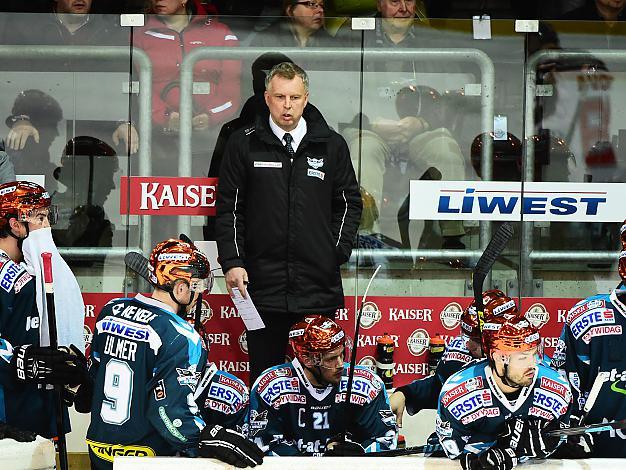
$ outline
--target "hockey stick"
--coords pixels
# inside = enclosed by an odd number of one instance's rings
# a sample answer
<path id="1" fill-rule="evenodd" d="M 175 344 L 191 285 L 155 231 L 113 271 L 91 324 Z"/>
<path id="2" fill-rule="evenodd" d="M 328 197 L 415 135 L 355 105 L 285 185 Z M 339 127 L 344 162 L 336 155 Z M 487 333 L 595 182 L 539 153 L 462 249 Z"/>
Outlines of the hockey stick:
<path id="1" fill-rule="evenodd" d="M 125 255 L 124 259 L 125 265 L 138 275 L 145 280 L 150 284 L 153 282 L 150 279 L 148 267 L 148 259 L 140 253 L 136 252 L 130 252 Z"/>
<path id="2" fill-rule="evenodd" d="M 474 270 L 472 283 L 476 308 L 479 324 L 479 330 L 482 331 L 484 320 L 484 306 L 482 300 L 483 285 L 486 278 L 498 258 L 513 235 L 513 227 L 509 222 L 504 222 L 495 233 L 479 259 Z"/>
<path id="3" fill-rule="evenodd" d="M 543 434 L 556 437 L 565 436 L 580 435 L 588 433 L 596 433 L 613 430 L 626 429 L 626 419 L 621 419 L 623 420 L 612 421 L 605 423 L 599 423 L 580 426 L 563 429 L 549 431 Z"/>
<path id="4" fill-rule="evenodd" d="M 345 441 L 347 437 L 348 426 L 349 422 L 349 417 L 348 417 L 351 404 L 352 388 L 356 363 L 358 344 L 358 338 L 360 326 L 360 321 L 363 307 L 370 287 L 374 279 L 382 266 L 383 265 L 378 265 L 371 277 L 367 285 L 363 295 L 359 309 L 356 313 L 355 323 L 355 330 L 353 346 L 351 353 L 349 374 L 346 391 L 346 396 L 344 412 L 344 419 L 343 440 Z"/>
<path id="5" fill-rule="evenodd" d="M 52 259 L 52 253 L 48 252 L 41 253 L 46 301 L 50 346 L 55 349 L 58 348 L 58 343 L 56 319 L 55 311 L 53 278 L 51 257 Z M 58 439 L 58 446 L 60 466 L 61 470 L 68 470 L 68 463 L 67 446 L 65 432 L 65 420 L 64 411 L 65 407 L 62 396 L 63 388 L 61 385 L 54 385 L 54 391 L 57 407 L 56 420 L 56 424 Z"/>
<path id="6" fill-rule="evenodd" d="M 363 457 L 394 457 L 411 455 L 418 454 L 431 454 L 437 451 L 443 450 L 442 444 L 425 444 L 427 445 L 415 446 L 407 447 L 403 449 L 398 449 L 375 452 L 362 454 Z"/>

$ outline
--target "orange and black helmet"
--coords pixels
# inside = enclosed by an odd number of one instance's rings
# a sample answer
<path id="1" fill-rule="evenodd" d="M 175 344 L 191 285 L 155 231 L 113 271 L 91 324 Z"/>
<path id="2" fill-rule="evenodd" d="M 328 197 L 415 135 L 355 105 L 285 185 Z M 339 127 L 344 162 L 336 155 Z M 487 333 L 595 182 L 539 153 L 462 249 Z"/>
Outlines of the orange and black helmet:
<path id="1" fill-rule="evenodd" d="M 492 318 L 490 322 L 484 324 L 482 335 L 483 349 L 487 357 L 491 357 L 492 353 L 496 351 L 508 352 L 510 353 L 527 351 L 541 346 L 541 337 L 538 329 L 523 317 L 517 316 L 510 319 L 503 317 Z"/>
<path id="2" fill-rule="evenodd" d="M 9 218 L 15 218 L 19 221 L 24 222 L 32 215 L 34 210 L 44 208 L 49 208 L 49 217 L 51 224 L 55 223 L 57 214 L 55 206 L 51 206 L 51 198 L 47 191 L 39 185 L 28 181 L 16 181 L 0 185 L 0 229 L 8 229 Z"/>
<path id="3" fill-rule="evenodd" d="M 480 338 L 480 333 L 479 322 L 476 310 L 475 301 L 474 299 L 461 315 L 461 332 L 465 335 L 471 338 Z M 493 300 L 506 297 L 502 291 L 497 289 L 492 289 L 482 293 L 482 300 L 484 306 L 488 305 Z"/>
<path id="4" fill-rule="evenodd" d="M 316 356 L 320 357 L 324 353 L 335 349 L 340 346 L 345 346 L 346 342 L 346 335 L 342 328 L 333 320 L 321 315 L 308 315 L 301 321 L 292 326 L 289 333 L 289 341 L 297 358 L 301 358 L 304 356 Z"/>
<path id="5" fill-rule="evenodd" d="M 199 279 L 212 279 L 212 275 L 209 261 L 203 253 L 197 249 L 195 245 L 183 241 L 178 239 L 168 239 L 156 245 L 150 256 L 148 268 L 151 282 L 154 286 L 167 290 L 170 285 L 177 280 L 183 280 L 190 284 L 192 278 Z"/>

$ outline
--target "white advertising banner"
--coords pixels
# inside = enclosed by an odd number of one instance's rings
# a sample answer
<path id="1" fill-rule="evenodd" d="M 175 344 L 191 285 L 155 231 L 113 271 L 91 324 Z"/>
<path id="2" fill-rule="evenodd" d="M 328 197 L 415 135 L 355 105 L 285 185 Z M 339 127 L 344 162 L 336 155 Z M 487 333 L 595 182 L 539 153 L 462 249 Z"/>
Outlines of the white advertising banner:
<path id="1" fill-rule="evenodd" d="M 626 217 L 626 183 L 573 183 L 551 182 L 501 182 L 441 181 L 412 180 L 410 184 L 410 220 L 466 220 L 525 221 L 598 222 L 622 222 Z"/>

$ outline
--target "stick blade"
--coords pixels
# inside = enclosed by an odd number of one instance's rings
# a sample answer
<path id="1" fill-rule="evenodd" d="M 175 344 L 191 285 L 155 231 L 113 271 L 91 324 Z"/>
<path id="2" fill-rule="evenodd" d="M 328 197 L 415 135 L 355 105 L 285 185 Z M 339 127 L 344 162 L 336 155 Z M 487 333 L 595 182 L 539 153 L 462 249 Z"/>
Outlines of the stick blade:
<path id="1" fill-rule="evenodd" d="M 506 222 L 500 226 L 493 236 L 477 263 L 474 271 L 475 275 L 483 275 L 483 281 L 495 263 L 498 257 L 503 251 L 509 241 L 512 237 L 514 233 L 512 223 Z"/>
<path id="2" fill-rule="evenodd" d="M 130 252 L 125 255 L 124 260 L 127 267 L 144 279 L 151 284 L 149 273 L 148 266 L 148 259 L 140 253 L 136 252 Z"/>

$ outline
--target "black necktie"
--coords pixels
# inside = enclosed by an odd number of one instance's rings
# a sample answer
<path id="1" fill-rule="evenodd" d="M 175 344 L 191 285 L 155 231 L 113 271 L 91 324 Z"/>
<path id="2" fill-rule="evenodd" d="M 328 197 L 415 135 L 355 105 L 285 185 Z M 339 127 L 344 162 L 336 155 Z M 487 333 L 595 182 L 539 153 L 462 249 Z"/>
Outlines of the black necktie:
<path id="1" fill-rule="evenodd" d="M 285 147 L 288 152 L 290 156 L 291 160 L 293 160 L 295 153 L 295 152 L 291 144 L 293 140 L 293 136 L 289 133 L 285 133 L 283 137 L 283 138 L 285 142 Z"/>

